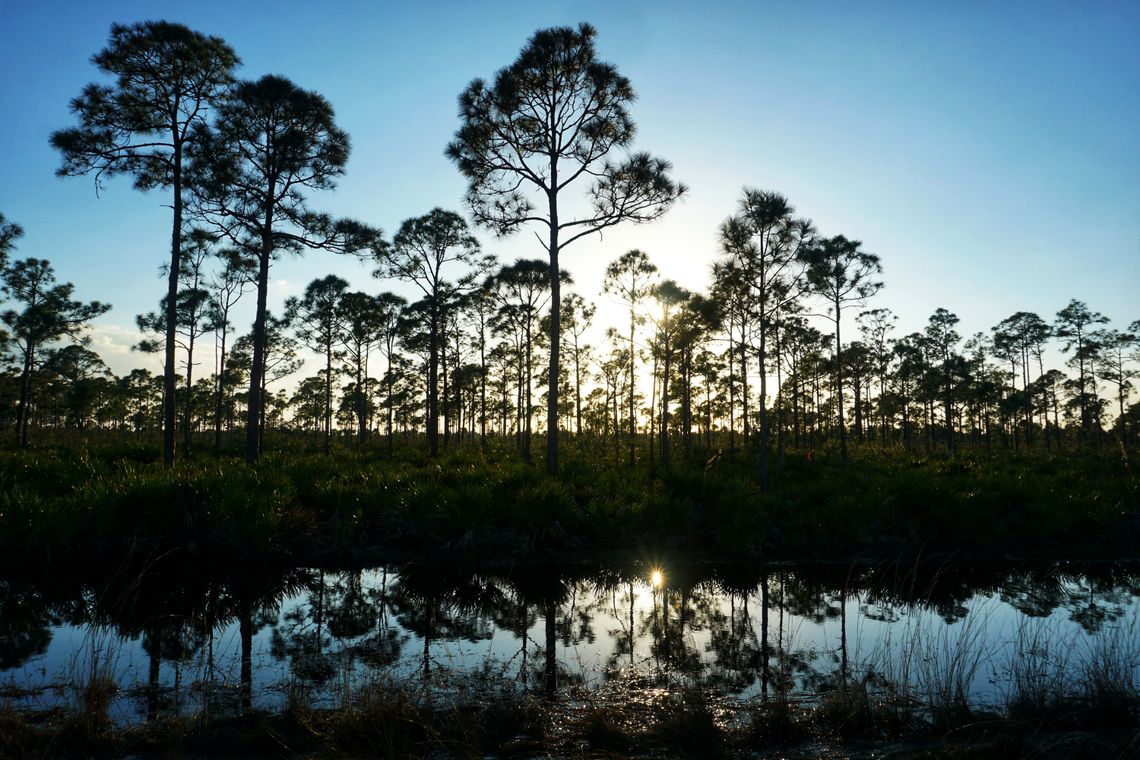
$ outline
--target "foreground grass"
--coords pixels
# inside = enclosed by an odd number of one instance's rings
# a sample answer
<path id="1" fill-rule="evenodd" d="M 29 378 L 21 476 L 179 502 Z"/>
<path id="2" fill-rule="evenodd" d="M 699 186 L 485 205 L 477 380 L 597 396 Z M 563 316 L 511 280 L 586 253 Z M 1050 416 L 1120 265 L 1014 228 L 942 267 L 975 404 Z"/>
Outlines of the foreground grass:
<path id="1" fill-rule="evenodd" d="M 858 683 L 836 688 L 811 701 L 792 700 L 780 692 L 765 700 L 728 700 L 711 691 L 670 683 L 647 682 L 644 676 L 617 679 L 599 688 L 576 687 L 553 694 L 531 693 L 511 683 L 474 676 L 460 684 L 379 680 L 344 693 L 341 706 L 314 710 L 300 696 L 279 713 L 255 711 L 164 716 L 140 725 L 116 728 L 106 715 L 107 700 L 89 696 L 73 709 L 37 714 L 0 709 L 0 756 L 19 758 L 64 757 L 485 757 L 768 757 L 924 757 L 928 758 L 1049 757 L 1082 758 L 1126 757 L 1140 749 L 1136 708 L 1140 705 L 1134 688 L 1125 703 L 1106 705 L 1089 696 L 1048 711 L 958 709 L 927 718 L 898 694 Z"/>
<path id="2" fill-rule="evenodd" d="M 482 451 L 474 445 L 431 460 L 408 449 L 389 461 L 382 452 L 272 453 L 252 468 L 235 458 L 200 457 L 165 471 L 151 447 L 108 445 L 59 445 L 0 454 L 0 562 L 13 566 L 112 560 L 174 552 L 212 561 L 354 562 L 401 554 L 465 554 L 488 558 L 557 553 L 605 552 L 640 545 L 714 552 L 722 556 L 844 556 L 911 549 L 1042 552 L 1055 556 L 1093 552 L 1131 557 L 1140 538 L 1140 487 L 1121 453 L 1070 453 L 919 455 L 899 451 L 865 452 L 846 462 L 821 454 L 791 453 L 774 469 L 770 491 L 760 491 L 753 460 L 739 452 L 697 456 L 668 468 L 616 464 L 611 454 L 568 450 L 559 476 L 553 480 L 509 450 Z"/>

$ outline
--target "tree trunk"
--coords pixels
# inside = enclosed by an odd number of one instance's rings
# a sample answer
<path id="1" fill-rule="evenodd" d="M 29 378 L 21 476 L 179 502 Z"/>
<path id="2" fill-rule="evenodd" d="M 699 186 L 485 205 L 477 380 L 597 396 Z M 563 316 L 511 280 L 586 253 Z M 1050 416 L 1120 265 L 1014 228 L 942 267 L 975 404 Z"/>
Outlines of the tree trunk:
<path id="1" fill-rule="evenodd" d="M 191 429 L 193 417 L 193 401 L 192 390 L 193 362 L 195 335 L 193 326 L 191 326 L 191 331 L 188 337 L 187 348 L 186 391 L 187 395 L 185 407 L 184 437 L 185 453 L 189 454 L 191 446 Z"/>
<path id="2" fill-rule="evenodd" d="M 178 135 L 178 124 L 173 124 L 171 134 L 175 136 L 172 166 L 173 204 L 173 220 L 171 240 L 171 254 L 167 288 L 166 325 L 164 367 L 163 429 L 163 459 L 165 467 L 172 467 L 175 462 L 176 435 L 175 431 L 176 417 L 176 368 L 175 363 L 178 278 L 180 267 L 183 207 L 182 188 L 182 145 Z"/>
<path id="3" fill-rule="evenodd" d="M 669 465 L 669 432 L 668 428 L 669 422 L 669 380 L 671 347 L 666 346 L 664 352 L 664 361 L 662 373 L 660 434 L 660 462 L 663 467 Z"/>
<path id="4" fill-rule="evenodd" d="M 742 426 L 742 445 L 746 452 L 750 444 L 749 398 L 747 376 L 747 356 L 746 325 L 742 320 L 741 327 L 740 356 L 741 376 Z"/>
<path id="5" fill-rule="evenodd" d="M 841 460 L 846 461 L 848 457 L 844 412 L 843 385 L 842 378 L 843 370 L 841 348 L 840 324 L 841 320 L 840 302 L 837 297 L 834 302 L 835 310 L 836 340 L 836 349 L 835 362 L 839 433 L 841 453 Z"/>
<path id="6" fill-rule="evenodd" d="M 363 385 L 364 381 L 363 364 L 363 349 L 361 348 L 357 353 L 355 372 L 354 378 L 356 387 L 355 396 L 358 429 L 357 434 L 358 442 L 358 446 L 362 446 L 364 442 L 367 427 L 366 412 L 366 403 L 365 390 Z"/>
<path id="7" fill-rule="evenodd" d="M 268 274 L 271 255 L 273 250 L 271 220 L 272 208 L 268 204 L 265 210 L 265 220 L 262 235 L 257 286 L 257 301 L 253 340 L 253 353 L 250 374 L 250 382 L 247 417 L 246 454 L 247 462 L 251 464 L 256 462 L 260 454 L 262 414 L 264 403 L 262 392 L 264 375 L 267 307 Z"/>
<path id="8" fill-rule="evenodd" d="M 429 448 L 429 455 L 434 458 L 438 455 L 439 443 L 438 418 L 438 366 L 439 362 L 438 349 L 438 306 L 436 302 L 439 293 L 433 293 L 430 311 L 429 342 L 428 395 L 427 435 Z"/>
<path id="9" fill-rule="evenodd" d="M 651 467 L 655 459 L 656 404 L 658 359 L 655 352 L 653 359 L 653 364 L 651 374 L 651 391 L 649 409 L 650 417 L 648 427 L 648 440 L 649 446 L 648 457 L 648 461 Z"/>
<path id="10" fill-rule="evenodd" d="M 219 358 L 215 406 L 214 445 L 215 453 L 221 453 L 221 437 L 223 397 L 225 389 L 224 377 L 226 360 L 226 331 L 228 327 L 228 321 L 223 320 L 221 342 Z"/>
<path id="11" fill-rule="evenodd" d="M 532 401 L 532 388 L 533 370 L 532 339 L 530 317 L 528 316 L 526 325 L 525 342 L 525 412 L 523 440 L 523 451 L 524 459 L 528 464 L 532 462 L 531 449 L 533 408 Z"/>
<path id="12" fill-rule="evenodd" d="M 32 377 L 34 366 L 34 353 L 36 349 L 35 341 L 29 340 L 26 348 L 20 386 L 20 393 L 17 411 L 17 435 L 18 445 L 22 448 L 26 447 L 28 442 L 28 427 L 30 412 Z"/>
<path id="13" fill-rule="evenodd" d="M 549 379 L 547 413 L 547 445 L 546 470 L 548 475 L 556 475 L 558 470 L 558 384 L 560 356 L 560 308 L 559 229 L 557 195 L 558 182 L 557 159 L 553 154 L 550 158 L 550 190 L 548 194 L 548 203 L 550 224 L 548 249 L 551 281 L 550 346 Z"/>
<path id="14" fill-rule="evenodd" d="M 635 382 L 634 378 L 635 356 L 634 338 L 635 334 L 635 314 L 633 305 L 631 303 L 630 316 L 630 330 L 629 341 L 630 353 L 629 360 L 630 364 L 629 373 L 629 401 L 628 405 L 629 423 L 629 466 L 633 468 L 635 460 L 635 438 L 636 434 L 635 419 Z"/>
<path id="15" fill-rule="evenodd" d="M 450 396 L 450 390 L 449 377 L 454 377 L 449 371 L 448 361 L 449 355 L 447 343 L 447 329 L 445 325 L 440 341 L 442 350 L 439 359 L 439 365 L 442 369 L 442 388 L 436 399 L 442 398 L 445 404 L 442 411 L 443 423 L 443 447 L 447 448 L 450 443 L 452 400 Z"/>
<path id="16" fill-rule="evenodd" d="M 487 412 L 486 407 L 486 386 L 487 368 L 485 350 L 485 341 L 484 328 L 481 324 L 480 329 L 480 365 L 481 369 L 480 378 L 480 442 L 482 447 L 486 447 Z"/>
<path id="17" fill-rule="evenodd" d="M 582 433 L 581 389 L 580 349 L 578 343 L 578 336 L 574 335 L 574 357 L 575 389 L 575 434 L 580 437 Z"/>
<path id="18" fill-rule="evenodd" d="M 760 375 L 759 408 L 759 467 L 760 487 L 761 491 L 767 491 L 769 487 L 769 424 L 767 410 L 767 397 L 766 346 L 767 332 L 765 325 L 761 321 L 760 330 L 760 340 L 758 360 L 758 366 Z"/>

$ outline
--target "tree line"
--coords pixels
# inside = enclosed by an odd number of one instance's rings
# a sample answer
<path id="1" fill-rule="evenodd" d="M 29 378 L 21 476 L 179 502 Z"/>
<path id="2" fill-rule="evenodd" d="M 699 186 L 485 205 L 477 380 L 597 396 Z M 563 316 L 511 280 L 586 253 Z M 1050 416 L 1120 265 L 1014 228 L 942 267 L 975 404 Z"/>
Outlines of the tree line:
<path id="1" fill-rule="evenodd" d="M 881 261 L 854 239 L 824 236 L 777 191 L 745 188 L 735 211 L 722 223 L 709 292 L 699 294 L 658 276 L 650 255 L 633 249 L 609 263 L 602 289 L 627 308 L 628 324 L 607 328 L 603 344 L 590 345 L 595 305 L 576 292 L 559 256 L 572 242 L 623 222 L 650 223 L 687 192 L 664 159 L 630 150 L 637 129 L 627 110 L 635 95 L 629 81 L 596 56 L 593 27 L 541 29 L 491 81 L 476 79 L 459 95 L 460 126 L 445 152 L 468 181 L 467 210 L 474 224 L 501 236 L 534 229 L 546 255 L 503 265 L 484 253 L 462 213 L 437 208 L 403 222 L 391 239 L 375 226 L 314 211 L 307 196 L 334 187 L 348 159 L 349 142 L 326 99 L 277 75 L 241 82 L 233 75 L 240 59 L 224 41 L 166 21 L 112 27 L 109 45 L 92 60 L 114 83 L 88 85 L 71 104 L 79 125 L 53 133 L 63 176 L 129 174 L 139 189 L 170 192 L 173 211 L 166 291 L 155 312 L 139 315 L 140 349 L 164 355 L 161 379 L 141 370 L 116 379 L 82 342 L 58 346 L 108 306 L 70 301 L 71 285 L 56 286 L 49 264 L 32 259 L 3 264 L 8 353 L 23 362 L 0 380 L 18 391 L 14 414 L 0 410 L 25 444 L 30 419 L 41 425 L 162 430 L 166 464 L 207 428 L 220 450 L 224 431 L 244 426 L 246 459 L 258 459 L 267 429 L 292 426 L 321 436 L 327 452 L 339 430 L 351 430 L 357 442 L 382 434 L 387 447 L 421 436 L 430 456 L 451 445 L 510 437 L 528 462 L 535 433 L 545 433 L 547 471 L 557 472 L 560 435 L 573 434 L 633 463 L 642 442 L 654 462 L 719 447 L 754 451 L 765 488 L 772 456 L 831 445 L 846 459 L 850 443 L 933 447 L 1098 445 L 1113 430 L 1124 446 L 1134 441 L 1139 410 L 1129 400 L 1140 354 L 1140 319 L 1124 330 L 1105 329 L 1107 319 L 1075 299 L 1049 320 L 1019 311 L 983 335 L 959 336 L 956 315 L 938 308 L 922 332 L 895 336 L 896 315 L 868 303 L 883 286 Z M 338 276 L 317 278 L 275 316 L 266 305 L 270 266 L 281 253 L 313 249 L 357 256 L 372 263 L 377 279 L 410 283 L 421 298 L 411 303 L 394 293 L 354 291 Z M 299 370 L 303 349 L 321 358 L 322 369 L 289 392 L 268 387 Z M 247 295 L 255 301 L 253 328 L 235 340 L 234 308 Z M 1044 365 L 1045 348 L 1055 340 L 1067 354 L 1072 375 Z M 0 240 L 7 256 L 21 230 L 0 218 Z M 214 341 L 212 373 L 196 376 L 206 339 Z M 854 315 L 859 339 L 842 334 Z"/>

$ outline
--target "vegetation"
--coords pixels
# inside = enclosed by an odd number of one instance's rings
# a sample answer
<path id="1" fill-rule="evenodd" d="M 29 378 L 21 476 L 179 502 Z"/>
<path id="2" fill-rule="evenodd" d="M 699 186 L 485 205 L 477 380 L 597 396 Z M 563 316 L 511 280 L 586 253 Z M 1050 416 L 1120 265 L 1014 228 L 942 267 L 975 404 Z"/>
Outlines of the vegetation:
<path id="1" fill-rule="evenodd" d="M 561 273 L 560 254 L 571 242 L 626 221 L 648 222 L 660 217 L 687 189 L 670 178 L 670 163 L 642 152 L 617 159 L 632 143 L 636 127 L 626 107 L 635 97 L 631 84 L 613 65 L 596 60 L 594 27 L 583 23 L 576 30 L 566 27 L 536 31 L 513 64 L 499 71 L 491 85 L 476 78 L 459 97 L 461 126 L 446 152 L 468 181 L 468 203 L 476 222 L 503 236 L 533 222 L 546 226 L 547 238 L 541 241 L 549 257 L 550 306 L 546 468 L 549 475 L 557 473 L 560 410 Z M 586 192 L 590 208 L 578 216 L 565 201 L 567 188 L 579 180 L 592 182 Z"/>
<path id="2" fill-rule="evenodd" d="M 582 340 L 596 310 L 587 296 L 561 291 L 572 282 L 558 258 L 569 243 L 620 223 L 657 220 L 687 189 L 670 178 L 667 161 L 633 152 L 632 85 L 613 65 L 597 61 L 592 27 L 540 29 L 491 83 L 474 79 L 460 97 L 460 126 L 446 152 L 468 181 L 468 203 L 474 222 L 504 236 L 532 223 L 544 226 L 545 269 L 532 260 L 501 264 L 481 252 L 462 215 L 440 209 L 404 222 L 391 243 L 370 225 L 311 212 L 306 193 L 332 189 L 345 168 L 350 145 L 327 100 L 277 75 L 237 83 L 230 73 L 239 61 L 225 43 L 171 23 L 112 27 L 110 45 L 93 60 L 117 85 L 91 85 L 73 104 L 81 125 L 53 135 L 66 174 L 133 173 L 140 188 L 169 187 L 174 191 L 175 225 L 163 312 L 139 318 L 157 336 L 139 347 L 167 352 L 162 391 L 142 370 L 120 379 L 83 377 L 82 413 L 29 401 L 23 417 L 36 427 L 163 433 L 165 463 L 173 463 L 173 425 L 181 424 L 184 442 L 212 426 L 216 451 L 244 407 L 247 462 L 258 460 L 266 431 L 324 429 L 326 453 L 339 430 L 355 428 L 359 443 L 382 430 L 392 454 L 395 438 L 422 440 L 433 459 L 474 438 L 514 440 L 520 458 L 529 463 L 533 434 L 545 436 L 547 474 L 558 471 L 560 440 L 579 453 L 628 449 L 627 466 L 636 470 L 639 440 L 648 440 L 646 463 L 699 468 L 718 450 L 741 453 L 766 493 L 790 452 L 813 453 L 836 443 L 844 460 L 852 438 L 857 460 L 948 452 L 1042 452 L 1110 450 L 1126 457 L 1139 437 L 1134 381 L 1140 371 L 1140 321 L 1124 329 L 1105 329 L 1107 318 L 1077 299 L 1057 311 L 1055 323 L 1023 310 L 963 342 L 955 313 L 936 308 L 924 331 L 894 336 L 895 315 L 866 303 L 883 287 L 881 259 L 844 235 L 824 236 L 777 191 L 745 188 L 736 212 L 724 221 L 708 294 L 656 280 L 656 266 L 645 251 L 625 252 L 608 266 L 603 289 L 629 305 L 629 329 L 610 326 L 603 342 Z M 424 298 L 406 305 L 390 294 L 351 293 L 337 277 L 317 278 L 281 318 L 272 317 L 266 303 L 270 262 L 282 253 L 306 249 L 359 254 L 375 262 L 377 278 L 415 283 Z M 258 293 L 253 329 L 227 350 L 232 308 L 248 284 Z M 195 382 L 196 339 L 210 331 L 216 334 L 214 373 Z M 279 387 L 301 364 L 297 339 L 322 358 L 320 374 Z M 1045 363 L 1053 341 L 1066 353 L 1075 377 Z M 861 340 L 845 340 L 842 325 L 857 313 Z M 586 182 L 584 208 L 569 204 L 569 189 Z M 5 251 L 20 230 L 0 217 Z M 385 357 L 383 372 L 369 370 L 375 352 Z M 573 378 L 560 358 L 565 345 L 572 355 Z M 174 378 L 176 353 L 183 355 L 184 378 Z M 534 384 L 546 385 L 545 399 L 532 397 Z M 16 423 L 0 409 L 0 426 Z M 63 374 L 40 383 L 67 384 Z M 22 374 L 41 374 L 34 361 Z"/>
<path id="3" fill-rule="evenodd" d="M 64 177 L 95 173 L 97 187 L 103 175 L 133 174 L 137 189 L 169 188 L 172 194 L 173 219 L 165 301 L 165 345 L 163 413 L 164 458 L 168 466 L 175 462 L 175 352 L 179 277 L 183 270 L 181 259 L 188 154 L 211 107 L 223 97 L 233 80 L 232 71 L 240 62 L 233 49 L 220 38 L 203 35 L 180 24 L 163 21 L 148 21 L 128 26 L 113 24 L 108 45 L 91 60 L 103 72 L 115 78 L 114 86 L 89 84 L 71 104 L 80 126 L 53 132 L 50 143 L 61 152 L 63 163 L 58 173 Z"/>
<path id="4" fill-rule="evenodd" d="M 1087 730 L 1136 726 L 1135 638 L 1080 653 L 1021 629 L 1002 706 L 974 704 L 969 688 L 983 662 L 971 624 L 952 642 L 915 627 L 901 655 L 873 666 L 848 660 L 846 603 L 860 579 L 853 565 L 840 590 L 803 597 L 840 615 L 842 649 L 809 706 L 788 696 L 798 663 L 768 650 L 768 569 L 763 570 L 762 700 L 725 701 L 728 686 L 615 678 L 602 689 L 559 689 L 554 643 L 568 583 L 540 576 L 543 562 L 666 553 L 740 560 L 1017 556 L 1134 558 L 1140 537 L 1140 487 L 1134 465 L 1140 445 L 1140 319 L 1123 326 L 1075 298 L 1050 317 L 1019 310 L 981 334 L 959 335 L 959 315 L 936 307 L 921 331 L 897 335 L 898 316 L 876 305 L 885 261 L 842 233 L 825 235 L 777 190 L 746 187 L 720 228 L 708 289 L 660 278 L 651 254 L 633 248 L 608 263 L 602 289 L 624 305 L 619 324 L 605 325 L 560 258 L 571 243 L 620 224 L 654 222 L 688 192 L 665 159 L 633 151 L 632 83 L 596 55 L 594 27 L 540 29 L 492 80 L 473 79 L 459 96 L 459 125 L 445 153 L 465 178 L 470 222 L 502 237 L 532 227 L 545 256 L 501 263 L 483 252 L 464 215 L 440 208 L 404 221 L 391 241 L 373 224 L 312 211 L 309 194 L 334 189 L 346 170 L 351 144 L 326 98 L 276 74 L 237 81 L 238 55 L 222 40 L 163 21 L 111 27 L 109 44 L 91 60 L 114 83 L 87 85 L 71 105 L 79 125 L 52 134 L 64 176 L 131 174 L 138 189 L 172 193 L 171 248 L 156 312 L 139 315 L 140 351 L 164 354 L 162 377 L 140 368 L 116 378 L 83 335 L 109 304 L 76 300 L 45 259 L 12 257 L 22 228 L 0 214 L 0 441 L 0 565 L 6 577 L 120 567 L 106 597 L 51 606 L 0 581 L 0 667 L 44 644 L 45 619 L 111 621 L 123 635 L 142 639 L 152 662 L 146 726 L 119 727 L 108 717 L 117 684 L 96 662 L 74 688 L 76 709 L 45 717 L 0 707 L 0 755 L 207 753 L 220 734 L 226 751 L 275 755 L 282 745 L 312 756 L 575 753 L 730 755 L 789 749 L 792 753 L 918 733 L 931 756 L 1052 751 L 1036 735 L 1052 722 Z M 339 568 L 409 558 L 497 567 L 520 562 L 534 577 L 508 583 L 518 601 L 493 611 L 521 632 L 525 664 L 530 603 L 547 619 L 541 690 L 468 674 L 461 683 L 430 682 L 427 651 L 448 595 L 482 605 L 498 581 L 465 577 L 458 592 L 433 575 L 401 577 L 409 627 L 424 638 L 423 683 L 394 680 L 345 687 L 331 710 L 309 704 L 301 683 L 280 715 L 252 710 L 251 643 L 259 618 L 295 585 L 314 584 L 295 567 Z M 235 710 L 223 718 L 177 715 L 159 726 L 157 671 L 165 652 L 193 648 L 163 621 L 204 614 L 207 639 L 222 620 L 237 626 L 242 658 Z M 355 290 L 336 274 L 316 278 L 276 316 L 269 308 L 270 267 L 281 255 L 311 250 L 362 257 L 383 284 L 411 283 L 419 300 Z M 154 568 L 178 577 L 155 609 L 139 600 Z M 247 291 L 256 295 L 251 331 L 235 337 L 235 307 Z M 686 596 L 697 584 L 685 586 L 675 640 L 665 612 L 663 642 L 685 652 Z M 202 568 L 223 568 L 235 577 L 195 598 Z M 1088 753 L 1135 751 L 1136 739 L 1110 734 Z M 312 641 L 274 640 L 280 657 L 308 654 Z M 340 609 L 327 624 L 351 631 L 365 616 Z M 16 614 L 40 602 L 45 617 L 24 631 Z M 319 569 L 316 647 L 320 651 L 325 582 Z M 316 375 L 296 377 L 307 357 L 320 358 Z M 533 445 L 545 450 L 545 467 L 534 466 Z"/>
<path id="5" fill-rule="evenodd" d="M 485 447 L 473 441 L 432 461 L 414 441 L 396 446 L 391 459 L 382 441 L 361 450 L 351 435 L 327 457 L 317 456 L 324 443 L 319 431 L 306 448 L 302 437 L 278 441 L 294 450 L 272 452 L 251 469 L 232 456 L 199 457 L 170 472 L 158 465 L 156 447 L 123 439 L 116 444 L 43 446 L 0 454 L 0 477 L 10 486 L 0 498 L 0 554 L 11 567 L 110 561 L 173 552 L 189 557 L 242 565 L 266 561 L 289 563 L 380 559 L 403 554 L 497 558 L 558 555 L 597 556 L 637 544 L 647 549 L 669 547 L 741 557 L 890 555 L 900 551 L 954 551 L 1075 556 L 1086 552 L 1132 557 L 1140 529 L 1137 483 L 1125 460 L 1094 454 L 1007 454 L 909 455 L 900 449 L 877 455 L 857 449 L 848 463 L 835 451 L 788 451 L 769 491 L 761 492 L 750 458 L 729 451 L 696 461 L 680 459 L 666 468 L 628 468 L 600 438 L 592 447 L 568 450 L 561 477 L 554 481 L 517 458 L 510 442 L 491 439 Z"/>
<path id="6" fill-rule="evenodd" d="M 18 364 L 18 398 L 15 408 L 14 428 L 19 445 L 26 447 L 34 398 L 33 390 L 38 367 L 47 360 L 56 365 L 58 375 L 67 378 L 65 367 L 75 362 L 59 362 L 67 348 L 51 349 L 52 344 L 66 338 L 75 340 L 90 320 L 110 309 L 109 305 L 97 302 L 83 303 L 72 299 L 73 284 L 57 284 L 53 268 L 47 260 L 28 258 L 5 264 L 0 271 L 0 294 L 11 307 L 0 313 L 0 321 L 7 330 L 3 335 L 5 346 L 11 344 L 12 354 Z"/>
<path id="7" fill-rule="evenodd" d="M 268 321 L 267 299 L 270 263 L 280 252 L 320 249 L 341 253 L 356 252 L 376 245 L 380 232 L 352 220 L 338 219 L 309 210 L 304 194 L 308 190 L 331 190 L 344 169 L 349 153 L 349 136 L 336 126 L 332 107 L 319 93 L 303 90 L 284 77 L 266 75 L 255 82 L 238 82 L 220 106 L 213 127 L 202 127 L 191 167 L 195 190 L 195 213 L 218 229 L 231 243 L 250 253 L 256 262 L 256 313 L 253 326 L 246 434 L 246 459 L 252 464 L 261 453 L 261 397 L 267 363 Z"/>
<path id="8" fill-rule="evenodd" d="M 332 554 L 467 546 L 490 552 L 599 549 L 634 540 L 737 553 L 860 550 L 883 546 L 1058 547 L 1096 541 L 1123 548 L 1136 534 L 1137 490 L 1132 465 L 1140 424 L 1133 382 L 1140 371 L 1140 322 L 1107 330 L 1107 318 L 1076 299 L 1059 310 L 1054 323 L 1023 310 L 963 342 L 955 313 L 936 308 L 923 332 L 894 336 L 895 315 L 866 303 L 882 288 L 880 259 L 843 235 L 824 237 L 777 191 L 748 188 L 722 229 L 708 294 L 660 281 L 649 254 L 630 250 L 609 264 L 603 288 L 627 304 L 629 322 L 590 345 L 585 336 L 596 310 L 586 296 L 562 291 L 573 283 L 558 257 L 570 242 L 620 223 L 656 220 L 684 191 L 662 159 L 627 152 L 634 136 L 631 83 L 595 56 L 593 27 L 541 29 L 491 84 L 475 79 L 460 96 L 460 127 L 447 151 L 467 180 L 473 220 L 504 235 L 533 222 L 546 227 L 546 258 L 500 264 L 481 252 L 462 215 L 440 209 L 404 222 L 391 243 L 375 227 L 310 211 L 307 193 L 332 189 L 345 168 L 350 145 L 327 100 L 279 75 L 234 82 L 236 55 L 221 41 L 163 21 L 111 29 L 111 44 L 93 60 L 118 84 L 88 87 L 73 104 L 81 126 L 54 134 L 65 173 L 134 174 L 139 187 L 172 189 L 176 227 L 161 312 L 138 318 L 152 334 L 139 348 L 167 352 L 162 383 L 140 369 L 118 379 L 85 347 L 62 345 L 108 306 L 71 300 L 71 285 L 54 286 L 46 260 L 6 261 L 20 228 L 0 217 L 6 355 L 21 365 L 0 375 L 0 425 L 25 444 L 29 428 L 50 443 L 34 451 L 0 454 L 7 489 L 1 519 L 8 558 L 72 557 L 171 549 L 309 559 Z M 390 293 L 354 293 L 338 276 L 318 278 L 276 318 L 266 304 L 270 264 L 279 254 L 306 249 L 367 255 L 379 278 L 415 283 L 424 298 L 410 305 Z M 174 408 L 182 408 L 183 447 L 212 432 L 214 450 L 164 474 L 152 464 L 154 436 L 162 434 L 164 465 L 173 463 Z M 233 307 L 248 285 L 258 295 L 252 331 L 229 344 Z M 302 364 L 301 344 L 322 360 L 319 373 L 280 387 Z M 586 181 L 587 211 L 570 214 L 564 190 Z M 244 415 L 246 470 L 232 459 L 232 435 Z M 530 468 L 532 437 L 546 442 L 546 478 Z M 211 331 L 216 345 L 213 373 L 195 373 Z M 1056 340 L 1075 376 L 1045 364 Z M 857 308 L 861 340 L 844 340 L 841 326 Z M 183 356 L 184 376 L 171 378 L 175 354 Z M 326 458 L 312 457 L 315 434 Z"/>

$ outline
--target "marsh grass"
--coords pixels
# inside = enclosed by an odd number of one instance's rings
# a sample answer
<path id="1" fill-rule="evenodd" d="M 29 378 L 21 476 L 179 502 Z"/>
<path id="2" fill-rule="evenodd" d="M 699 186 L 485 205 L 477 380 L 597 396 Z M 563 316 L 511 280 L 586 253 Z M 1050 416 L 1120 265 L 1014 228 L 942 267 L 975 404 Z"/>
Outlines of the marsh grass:
<path id="1" fill-rule="evenodd" d="M 1077 639 L 1076 632 L 1061 636 L 1047 621 L 1038 618 L 1019 621 L 1007 662 L 995 676 L 1002 691 L 1007 714 L 1014 720 L 1022 720 L 1040 725 L 1059 720 L 1071 711 L 1075 697 L 1074 664 L 1073 660 Z"/>
<path id="2" fill-rule="evenodd" d="M 794 701 L 777 699 L 769 702 L 754 702 L 747 706 L 744 718 L 744 726 L 736 740 L 740 746 L 750 748 L 785 747 L 799 744 L 809 739 L 813 734 L 814 712 Z"/>
<path id="3" fill-rule="evenodd" d="M 772 489 L 760 492 L 753 457 L 737 450 L 710 457 L 700 452 L 665 469 L 643 463 L 632 469 L 586 447 L 571 447 L 557 480 L 520 461 L 509 447 L 461 447 L 430 461 L 417 450 L 404 448 L 390 461 L 378 450 L 346 451 L 328 457 L 287 449 L 268 454 L 253 468 L 235 458 L 200 456 L 167 471 L 138 445 L 88 443 L 0 452 L 0 563 L 41 565 L 74 561 L 117 561 L 138 553 L 170 551 L 219 562 L 316 561 L 333 556 L 362 558 L 398 551 L 497 556 L 628 548 L 631 540 L 640 546 L 690 548 L 743 557 L 755 554 L 893 552 L 906 547 L 967 548 L 1072 546 L 1075 536 L 1085 545 L 1131 547 L 1140 535 L 1137 488 L 1118 457 L 1048 453 L 916 457 L 900 451 L 867 449 L 848 462 L 822 456 L 812 462 L 794 451 L 772 472 Z"/>
<path id="4" fill-rule="evenodd" d="M 416 678 L 401 678 L 381 673 L 345 688 L 335 708 L 316 708 L 297 691 L 276 720 L 277 728 L 290 738 L 295 748 L 324 757 L 384 757 L 475 756 L 532 733 L 536 747 L 541 744 L 544 717 L 531 696 L 501 680 L 456 673 L 439 673 L 429 682 Z"/>
<path id="5" fill-rule="evenodd" d="M 992 655 L 985 637 L 988 611 L 976 608 L 952 626 L 939 625 L 928 618 L 920 622 L 918 628 L 921 632 L 913 639 L 919 651 L 916 660 L 916 682 L 933 725 L 938 729 L 947 730 L 968 722 L 972 716 L 971 697 L 974 691 L 974 681 Z"/>
<path id="6" fill-rule="evenodd" d="M 1128 729 L 1140 726 L 1140 651 L 1136 647 L 1140 617 L 1134 609 L 1127 617 L 1110 621 L 1093 632 L 1077 631 L 1062 634 L 1047 620 L 1021 621 L 1014 637 L 1014 643 L 1004 667 L 995 673 L 1002 688 L 1005 711 L 1010 719 L 1041 729 L 1060 727 L 1079 729 Z"/>
<path id="7" fill-rule="evenodd" d="M 1084 716 L 1086 724 L 1096 726 L 1138 727 L 1140 722 L 1140 650 L 1136 646 L 1137 637 L 1140 633 L 1140 616 L 1134 607 L 1128 619 L 1107 624 L 1097 635 L 1088 638 L 1076 656 L 1076 666 L 1088 713 Z"/>

